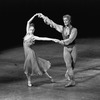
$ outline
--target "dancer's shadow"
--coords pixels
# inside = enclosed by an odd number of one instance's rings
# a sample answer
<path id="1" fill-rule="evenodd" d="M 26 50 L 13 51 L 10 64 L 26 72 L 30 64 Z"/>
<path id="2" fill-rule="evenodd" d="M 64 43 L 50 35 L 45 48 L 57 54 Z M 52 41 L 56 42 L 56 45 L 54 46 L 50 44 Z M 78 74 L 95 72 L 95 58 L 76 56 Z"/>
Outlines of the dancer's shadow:
<path id="1" fill-rule="evenodd" d="M 15 76 L 17 77 L 6 76 L 2 76 L 1 78 L 0 76 L 0 84 L 5 84 L 17 82 L 24 80 L 23 78 L 19 77 Z"/>
<path id="2" fill-rule="evenodd" d="M 55 83 L 53 82 L 49 79 L 47 79 L 43 80 L 45 79 L 41 80 L 41 79 L 37 81 L 32 83 L 32 84 L 34 87 L 38 87 L 42 85 L 49 84 Z"/>
<path id="3" fill-rule="evenodd" d="M 79 72 L 79 74 L 75 79 L 77 84 L 86 82 L 98 76 L 100 76 L 100 71 L 99 66 L 89 66 L 89 67 L 79 70 L 75 72 L 76 76 Z M 91 73 L 92 73 L 92 74 L 91 75 Z"/>
<path id="4" fill-rule="evenodd" d="M 75 77 L 76 81 L 77 86 L 79 83 L 83 83 L 88 81 L 94 78 L 99 75 L 100 75 L 100 74 L 96 74 L 96 75 L 87 76 L 83 77 L 85 76 L 76 78 Z"/>

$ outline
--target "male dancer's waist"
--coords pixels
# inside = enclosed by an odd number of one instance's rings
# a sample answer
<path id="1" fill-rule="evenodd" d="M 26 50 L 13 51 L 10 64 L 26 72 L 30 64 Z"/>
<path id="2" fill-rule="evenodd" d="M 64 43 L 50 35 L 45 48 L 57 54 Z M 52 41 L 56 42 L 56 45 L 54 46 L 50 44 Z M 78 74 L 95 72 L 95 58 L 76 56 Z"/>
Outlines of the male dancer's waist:
<path id="1" fill-rule="evenodd" d="M 75 41 L 74 41 L 68 45 L 64 45 L 64 47 L 69 47 L 70 48 L 74 46 L 75 46 L 76 42 L 75 44 Z"/>

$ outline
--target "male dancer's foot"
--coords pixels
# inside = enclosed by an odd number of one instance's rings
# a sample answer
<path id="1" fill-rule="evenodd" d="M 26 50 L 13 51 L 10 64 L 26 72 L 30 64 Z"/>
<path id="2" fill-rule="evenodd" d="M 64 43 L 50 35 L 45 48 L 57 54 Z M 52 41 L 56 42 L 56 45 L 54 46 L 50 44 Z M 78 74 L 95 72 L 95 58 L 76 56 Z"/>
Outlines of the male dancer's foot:
<path id="1" fill-rule="evenodd" d="M 70 87 L 75 86 L 75 81 L 73 80 L 69 80 L 68 82 L 67 80 L 65 87 Z"/>
<path id="2" fill-rule="evenodd" d="M 74 76 L 70 75 L 67 73 L 65 75 L 66 79 L 66 83 L 65 87 L 68 87 L 75 86 L 75 83 Z"/>

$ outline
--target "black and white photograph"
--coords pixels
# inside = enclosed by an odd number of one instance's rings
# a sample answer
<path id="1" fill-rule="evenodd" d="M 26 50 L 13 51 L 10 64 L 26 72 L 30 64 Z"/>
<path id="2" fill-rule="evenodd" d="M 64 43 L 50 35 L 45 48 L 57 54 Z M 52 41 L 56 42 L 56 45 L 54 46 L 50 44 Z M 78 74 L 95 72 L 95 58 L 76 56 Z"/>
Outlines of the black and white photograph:
<path id="1" fill-rule="evenodd" d="M 0 100 L 100 100 L 100 34 L 99 30 L 100 24 L 99 26 L 100 20 L 100 0 L 1 0 L 0 3 L 0 62 Z"/>

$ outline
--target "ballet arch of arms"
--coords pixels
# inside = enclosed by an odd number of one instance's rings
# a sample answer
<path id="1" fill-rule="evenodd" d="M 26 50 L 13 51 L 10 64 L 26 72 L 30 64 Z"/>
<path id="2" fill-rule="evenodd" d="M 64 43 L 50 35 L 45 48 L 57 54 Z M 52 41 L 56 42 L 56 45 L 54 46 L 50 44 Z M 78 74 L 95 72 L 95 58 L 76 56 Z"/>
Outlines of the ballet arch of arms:
<path id="1" fill-rule="evenodd" d="M 40 37 L 33 35 L 32 35 L 31 39 L 34 40 L 38 40 L 47 41 L 51 41 L 58 42 L 58 39 L 56 39 L 45 37 Z M 36 13 L 35 15 L 30 18 L 27 22 L 26 31 L 28 34 L 28 31 L 30 24 L 35 17 L 38 16 L 39 18 L 40 14 L 41 13 Z"/>

